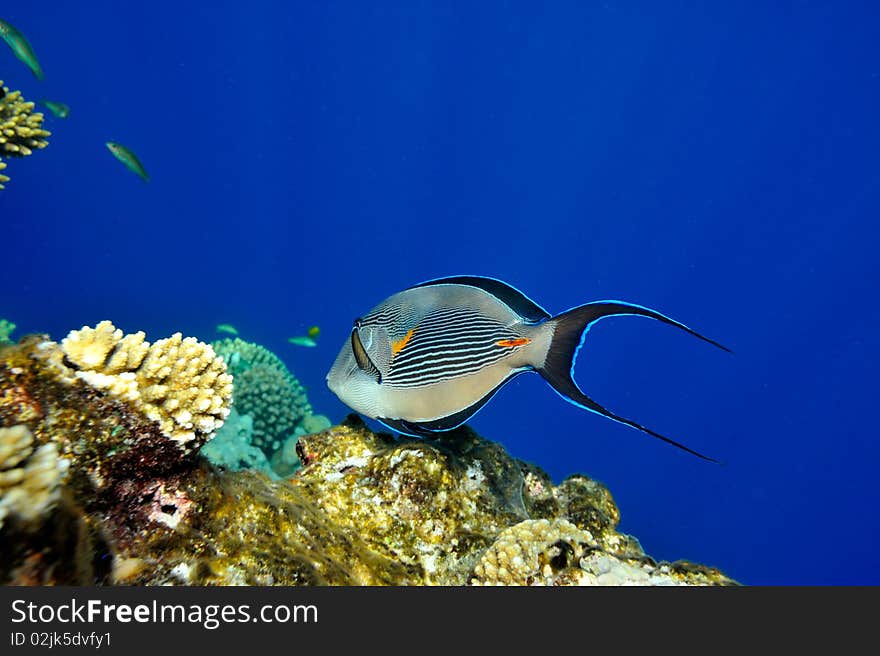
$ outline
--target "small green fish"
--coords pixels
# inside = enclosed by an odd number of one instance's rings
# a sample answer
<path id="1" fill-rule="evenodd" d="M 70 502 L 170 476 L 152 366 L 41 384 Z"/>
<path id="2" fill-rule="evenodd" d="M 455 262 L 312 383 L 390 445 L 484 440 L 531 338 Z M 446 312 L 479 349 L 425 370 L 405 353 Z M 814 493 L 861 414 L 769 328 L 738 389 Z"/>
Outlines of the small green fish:
<path id="1" fill-rule="evenodd" d="M 306 347 L 316 347 L 316 341 L 312 337 L 306 336 L 297 336 L 295 337 L 288 338 L 288 342 L 295 345 Z"/>
<path id="2" fill-rule="evenodd" d="M 44 75 L 33 50 L 26 38 L 14 27 L 6 21 L 0 19 L 0 36 L 9 46 L 17 58 L 27 65 L 37 79 L 42 80 Z"/>
<path id="3" fill-rule="evenodd" d="M 307 332 L 308 336 L 313 338 L 317 338 L 320 334 L 320 330 L 319 326 L 315 325 L 310 327 Z"/>
<path id="4" fill-rule="evenodd" d="M 54 116 L 60 118 L 68 118 L 70 111 L 70 107 L 64 103 L 43 99 L 38 102 L 49 109 Z"/>
<path id="5" fill-rule="evenodd" d="M 114 156 L 130 170 L 140 176 L 145 182 L 149 182 L 149 177 L 140 161 L 132 151 L 124 146 L 114 142 L 106 142 L 106 146 Z"/>
<path id="6" fill-rule="evenodd" d="M 227 323 L 221 323 L 216 326 L 216 331 L 219 333 L 226 333 L 238 336 L 238 332 L 236 328 L 232 325 Z"/>

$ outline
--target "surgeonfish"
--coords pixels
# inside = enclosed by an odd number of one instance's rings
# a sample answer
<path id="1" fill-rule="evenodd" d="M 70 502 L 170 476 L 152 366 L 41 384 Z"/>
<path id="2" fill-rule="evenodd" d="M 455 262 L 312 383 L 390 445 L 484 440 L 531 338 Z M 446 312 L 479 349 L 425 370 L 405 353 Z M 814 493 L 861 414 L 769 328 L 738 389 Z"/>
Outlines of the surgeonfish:
<path id="1" fill-rule="evenodd" d="M 424 437 L 460 426 L 480 410 L 505 383 L 524 372 L 537 372 L 565 399 L 580 407 L 636 429 L 706 460 L 715 460 L 622 416 L 615 414 L 584 394 L 572 378 L 575 359 L 590 326 L 602 318 L 620 315 L 642 315 L 676 327 L 723 350 L 730 350 L 680 323 L 646 307 L 618 301 L 596 301 L 553 316 L 514 287 L 492 277 L 458 276 L 424 282 L 394 294 L 355 321 L 354 325 L 326 378 L 329 388 L 349 407 L 403 434 Z"/>
<path id="2" fill-rule="evenodd" d="M 225 333 L 233 335 L 238 336 L 239 334 L 237 330 L 233 325 L 226 323 L 221 323 L 216 326 L 216 332 L 221 333 Z"/>
<path id="3" fill-rule="evenodd" d="M 290 337 L 287 341 L 292 344 L 305 347 L 314 347 L 317 345 L 315 340 L 309 336 L 297 336 L 295 337 Z"/>
<path id="4" fill-rule="evenodd" d="M 64 103 L 43 99 L 38 102 L 48 108 L 55 117 L 62 118 L 68 118 L 70 111 L 70 107 Z"/>
<path id="5" fill-rule="evenodd" d="M 145 182 L 149 182 L 149 177 L 140 161 L 137 157 L 131 150 L 120 144 L 113 142 L 106 142 L 106 146 L 114 156 L 130 170 L 140 176 Z"/>
<path id="6" fill-rule="evenodd" d="M 26 38 L 13 26 L 0 18 L 0 36 L 6 42 L 17 58 L 27 65 L 35 77 L 39 80 L 44 79 L 44 74 L 33 50 Z"/>

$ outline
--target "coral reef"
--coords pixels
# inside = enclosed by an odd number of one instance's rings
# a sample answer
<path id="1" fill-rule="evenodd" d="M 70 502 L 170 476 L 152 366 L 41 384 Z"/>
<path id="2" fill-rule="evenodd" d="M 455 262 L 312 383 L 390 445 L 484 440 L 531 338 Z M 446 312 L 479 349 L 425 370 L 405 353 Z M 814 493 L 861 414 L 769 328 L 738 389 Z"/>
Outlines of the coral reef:
<path id="1" fill-rule="evenodd" d="M 9 91 L 0 79 L 0 156 L 11 157 L 22 157 L 31 155 L 33 150 L 45 148 L 49 143 L 45 139 L 52 134 L 42 128 L 43 114 L 38 112 L 34 112 L 34 103 L 24 101 L 19 91 Z M 10 181 L 7 176 L 0 174 L 0 189 L 3 189 L 3 183 Z M 6 165 L 0 160 L 0 170 L 5 169 Z"/>
<path id="2" fill-rule="evenodd" d="M 44 335 L 32 335 L 0 350 L 0 427 L 25 426 L 32 437 L 34 454 L 50 460 L 49 455 L 57 454 L 67 472 L 62 482 L 61 503 L 29 525 L 7 522 L 0 532 L 0 578 L 18 582 L 61 583 L 72 581 L 84 582 L 103 580 L 105 568 L 96 566 L 106 558 L 108 546 L 171 514 L 169 498 L 182 508 L 187 507 L 178 482 L 199 462 L 195 448 L 210 436 L 199 433 L 196 439 L 184 443 L 163 431 L 159 423 L 146 416 L 147 406 L 126 399 L 106 389 L 98 389 L 85 379 L 61 346 Z M 77 361 L 97 363 L 101 352 L 118 367 L 122 357 L 114 357 L 114 350 L 105 351 L 98 338 L 73 341 L 89 347 L 68 349 Z M 171 366 L 171 372 L 184 378 L 192 371 L 184 366 Z M 166 380 L 172 390 L 182 381 Z M 124 343 L 135 350 L 136 339 Z"/>
<path id="3" fill-rule="evenodd" d="M 252 445 L 253 421 L 251 415 L 241 415 L 233 408 L 221 428 L 217 432 L 213 439 L 203 446 L 200 453 L 213 464 L 226 470 L 235 471 L 246 469 L 259 470 L 274 478 L 278 478 L 262 450 Z"/>
<path id="4" fill-rule="evenodd" d="M 213 342 L 212 347 L 226 361 L 228 369 L 235 377 L 233 402 L 239 413 L 251 415 L 254 423 L 253 444 L 261 449 L 269 456 L 279 449 L 294 432 L 298 424 L 313 412 L 303 387 L 276 355 L 262 346 L 236 338 L 232 339 L 227 338 Z"/>
<path id="5" fill-rule="evenodd" d="M 234 441 L 228 465 L 215 466 L 163 432 L 159 422 L 147 417 L 147 409 L 95 376 L 76 376 L 85 371 L 120 376 L 147 361 L 142 338 L 99 327 L 78 332 L 63 346 L 36 334 L 0 351 L 0 503 L 5 521 L 0 526 L 0 582 L 13 584 L 372 585 L 679 585 L 735 585 L 719 570 L 686 562 L 658 563 L 646 555 L 636 539 L 617 531 L 619 512 L 607 488 L 582 474 L 555 485 L 540 467 L 511 458 L 504 449 L 464 427 L 429 441 L 371 432 L 356 415 L 332 428 L 317 418 L 307 425 L 325 430 L 300 436 L 294 445 L 302 465 L 289 479 L 274 479 L 263 471 L 237 468 L 258 464 L 259 456 L 241 458 L 249 429 L 247 415 L 234 414 L 216 439 Z M 168 377 L 189 375 L 187 367 L 171 367 Z"/>
<path id="6" fill-rule="evenodd" d="M 16 330 L 16 324 L 4 319 L 0 319 L 0 345 L 13 343 L 9 336 Z M 0 165 L 0 169 L 3 169 L 2 165 Z"/>

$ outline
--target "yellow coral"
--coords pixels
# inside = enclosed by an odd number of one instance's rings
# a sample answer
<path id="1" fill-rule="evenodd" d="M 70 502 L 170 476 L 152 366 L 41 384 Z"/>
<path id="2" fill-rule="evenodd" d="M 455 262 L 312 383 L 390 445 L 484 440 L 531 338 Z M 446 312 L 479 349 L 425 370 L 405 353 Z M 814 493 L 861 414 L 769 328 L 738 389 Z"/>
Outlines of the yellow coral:
<path id="1" fill-rule="evenodd" d="M 210 346 L 190 337 L 185 338 L 179 333 L 150 344 L 144 340 L 144 332 L 125 335 L 109 321 L 102 321 L 94 328 L 87 327 L 71 332 L 60 344 L 67 362 L 76 368 L 72 375 L 91 385 L 131 403 L 150 419 L 158 423 L 164 434 L 186 447 L 198 437 L 202 442 L 212 437 L 228 415 L 232 394 L 232 376 L 227 373 L 225 363 Z"/>
<path id="2" fill-rule="evenodd" d="M 31 155 L 33 150 L 45 148 L 48 144 L 46 137 L 50 136 L 51 132 L 42 129 L 43 113 L 33 112 L 34 103 L 24 101 L 19 91 L 9 91 L 0 79 L 0 137 L 0 153 L 8 157 L 21 157 Z M 0 189 L 4 188 L 2 184 L 10 179 L 0 173 Z M 0 170 L 5 169 L 6 165 L 0 161 Z"/>
<path id="3" fill-rule="evenodd" d="M 564 519 L 540 519 L 523 521 L 502 531 L 474 568 L 474 577 L 471 581 L 471 585 L 524 585 L 549 584 L 559 570 L 572 566 L 595 542 L 592 535 Z"/>
<path id="4" fill-rule="evenodd" d="M 26 425 L 21 424 L 8 428 L 0 428 L 0 528 L 8 515 L 13 515 L 24 521 L 30 522 L 37 519 L 57 502 L 60 496 L 60 484 L 67 470 L 67 461 L 59 458 L 55 443 L 46 443 L 34 451 L 33 444 L 33 437 Z"/>

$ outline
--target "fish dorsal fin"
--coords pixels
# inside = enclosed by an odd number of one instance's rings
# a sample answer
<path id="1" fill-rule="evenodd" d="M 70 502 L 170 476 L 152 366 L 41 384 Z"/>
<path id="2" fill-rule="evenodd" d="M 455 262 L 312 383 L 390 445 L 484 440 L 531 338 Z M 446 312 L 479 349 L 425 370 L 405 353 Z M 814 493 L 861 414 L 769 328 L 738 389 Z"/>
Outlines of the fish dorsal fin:
<path id="1" fill-rule="evenodd" d="M 413 286 L 409 289 L 445 284 L 456 284 L 476 287 L 494 296 L 507 305 L 515 312 L 528 321 L 536 323 L 551 318 L 550 314 L 520 291 L 506 283 L 495 278 L 476 276 L 455 276 L 426 281 Z"/>

